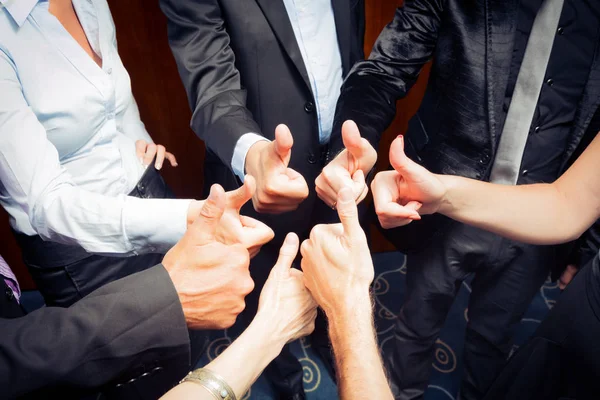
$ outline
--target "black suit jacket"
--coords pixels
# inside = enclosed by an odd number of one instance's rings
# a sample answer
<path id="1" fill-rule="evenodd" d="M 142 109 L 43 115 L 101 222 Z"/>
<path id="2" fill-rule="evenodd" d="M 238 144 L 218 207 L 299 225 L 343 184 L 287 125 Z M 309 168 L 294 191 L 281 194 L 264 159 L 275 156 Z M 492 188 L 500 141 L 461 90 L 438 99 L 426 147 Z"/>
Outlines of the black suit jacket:
<path id="1" fill-rule="evenodd" d="M 110 283 L 93 292 L 69 308 L 45 307 L 25 316 L 14 318 L 14 300 L 2 292 L 0 298 L 0 371 L 0 398 L 14 398 L 26 395 L 32 398 L 77 398 L 88 393 L 101 391 L 105 398 L 156 398 L 174 385 L 189 371 L 190 355 L 189 335 L 178 295 L 165 269 L 161 265 Z"/>
<path id="2" fill-rule="evenodd" d="M 390 124 L 396 114 L 396 100 L 405 96 L 415 82 L 424 64 L 432 60 L 432 68 L 427 89 L 420 109 L 410 122 L 407 134 L 407 154 L 435 173 L 452 174 L 483 180 L 488 178 L 496 150 L 502 107 L 510 71 L 519 0 L 406 0 L 403 7 L 397 9 L 394 19 L 381 33 L 368 60 L 356 64 L 344 83 L 338 104 L 330 146 L 329 160 L 343 149 L 340 131 L 344 119 L 355 119 L 363 134 L 376 148 L 382 133 Z M 600 101 L 600 54 L 597 50 L 585 92 L 578 109 L 573 134 L 566 150 L 562 170 L 567 168 L 581 142 L 586 142 L 598 132 L 600 116 L 597 112 Z M 445 225 L 446 217 L 436 215 L 425 217 L 420 223 L 393 230 L 390 235 L 402 250 L 409 252 L 429 241 Z"/>
<path id="3" fill-rule="evenodd" d="M 308 76 L 283 0 L 160 0 L 161 8 L 169 20 L 168 31 L 170 44 L 193 111 L 191 127 L 207 145 L 205 187 L 218 182 L 228 191 L 240 185 L 230 168 L 235 145 L 243 134 L 253 132 L 273 140 L 276 125 L 286 123 L 295 137 L 290 166 L 304 176 L 310 189 L 310 197 L 302 203 L 297 211 L 275 216 L 257 215 L 249 204 L 243 209 L 244 213 L 262 220 L 274 229 L 277 237 L 283 239 L 283 233 L 293 230 L 301 235 L 309 229 L 312 210 L 315 202 L 314 181 L 323 167 L 316 110 Z M 332 0 L 344 75 L 355 62 L 363 58 L 364 10 L 363 0 Z"/>

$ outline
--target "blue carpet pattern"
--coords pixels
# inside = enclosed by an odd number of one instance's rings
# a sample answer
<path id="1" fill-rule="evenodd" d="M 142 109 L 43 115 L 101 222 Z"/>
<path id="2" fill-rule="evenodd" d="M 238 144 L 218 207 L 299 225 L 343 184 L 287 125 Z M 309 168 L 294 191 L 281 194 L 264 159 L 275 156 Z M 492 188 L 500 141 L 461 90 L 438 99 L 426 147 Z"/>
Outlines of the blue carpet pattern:
<path id="1" fill-rule="evenodd" d="M 425 397 L 426 400 L 452 400 L 456 399 L 460 383 L 462 367 L 461 357 L 466 325 L 466 314 L 470 288 L 468 279 L 463 284 L 436 345 L 435 360 L 432 366 L 433 370 L 431 381 Z M 374 288 L 376 303 L 376 324 L 380 348 L 383 353 L 391 344 L 394 319 L 400 309 L 405 289 L 405 258 L 400 252 L 379 253 L 373 256 L 376 273 Z M 338 398 L 336 387 L 319 357 L 312 351 L 309 341 L 301 340 L 292 344 L 292 349 L 304 367 L 304 385 L 308 400 L 333 400 Z M 560 292 L 556 284 L 547 281 L 536 296 L 515 334 L 513 351 L 523 344 L 535 330 L 554 303 Z M 204 365 L 223 351 L 239 333 L 241 327 L 235 326 L 226 331 L 216 331 L 211 334 L 211 340 L 208 350 L 198 366 Z M 262 375 L 243 400 L 267 400 L 276 399 L 266 378 Z"/>

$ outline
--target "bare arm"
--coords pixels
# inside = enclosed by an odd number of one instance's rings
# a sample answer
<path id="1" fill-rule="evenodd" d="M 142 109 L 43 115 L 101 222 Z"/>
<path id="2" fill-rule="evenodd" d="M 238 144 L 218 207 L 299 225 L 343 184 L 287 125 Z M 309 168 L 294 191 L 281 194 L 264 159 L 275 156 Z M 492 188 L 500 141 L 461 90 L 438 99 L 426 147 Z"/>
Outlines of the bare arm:
<path id="1" fill-rule="evenodd" d="M 496 185 L 450 176 L 437 176 L 446 187 L 446 194 L 441 204 L 439 212 L 459 221 L 474 225 L 516 240 L 537 244 L 556 244 L 576 239 L 600 217 L 600 136 L 597 136 L 588 148 L 567 172 L 552 184 L 544 184 L 513 186 Z"/>
<path id="2" fill-rule="evenodd" d="M 369 398 L 378 399 L 393 399 L 383 368 L 376 341 L 376 336 L 373 324 L 372 303 L 368 294 L 355 297 L 357 301 L 353 306 L 336 310 L 328 315 L 329 323 L 329 332 L 336 361 L 338 377 L 340 398 L 344 400 L 365 399 Z"/>
<path id="3" fill-rule="evenodd" d="M 392 144 L 389 158 L 395 170 L 378 173 L 373 183 L 373 190 L 375 206 L 381 225 L 388 228 L 404 225 L 420 218 L 420 214 L 430 214 L 438 212 L 456 220 L 520 241 L 535 244 L 555 244 L 571 241 L 582 235 L 600 216 L 600 135 L 596 137 L 575 163 L 553 184 L 543 184 L 512 186 L 492 184 L 454 176 L 433 174 L 406 157 L 403 148 L 403 140 L 400 136 Z"/>

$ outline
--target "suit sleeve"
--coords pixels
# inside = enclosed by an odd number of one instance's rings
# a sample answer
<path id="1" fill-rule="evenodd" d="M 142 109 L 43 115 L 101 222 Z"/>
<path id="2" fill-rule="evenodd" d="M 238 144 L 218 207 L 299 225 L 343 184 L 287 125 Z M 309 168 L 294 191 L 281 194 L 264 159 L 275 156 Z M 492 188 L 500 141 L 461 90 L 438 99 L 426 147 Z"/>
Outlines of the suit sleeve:
<path id="1" fill-rule="evenodd" d="M 111 283 L 95 291 L 69 308 L 46 307 L 18 319 L 1 319 L 0 327 L 0 385 L 3 397 L 12 398 L 52 384 L 82 387 L 97 387 L 118 377 L 127 369 L 162 359 L 172 359 L 176 354 L 181 362 L 183 372 L 189 367 L 190 349 L 189 336 L 181 305 L 171 280 L 165 269 L 159 265 L 150 269 Z"/>
<path id="2" fill-rule="evenodd" d="M 341 136 L 341 126 L 345 120 L 352 119 L 358 124 L 362 134 L 376 149 L 382 133 L 390 124 L 396 113 L 396 101 L 405 96 L 416 81 L 423 66 L 432 58 L 437 42 L 444 0 L 405 0 L 403 6 L 397 9 L 393 21 L 385 27 L 375 44 L 369 59 L 358 63 L 352 68 L 343 85 L 337 106 L 329 152 L 331 159 L 344 149 Z"/>
<path id="3" fill-rule="evenodd" d="M 260 129 L 246 105 L 246 92 L 241 85 L 240 75 L 235 66 L 235 56 L 230 46 L 230 40 L 218 0 L 161 0 L 160 5 L 168 20 L 168 34 L 170 45 L 188 96 L 189 103 L 193 113 L 191 127 L 204 142 L 208 148 L 218 155 L 222 162 L 230 167 L 235 147 L 241 136 L 247 133 L 261 134 Z"/>

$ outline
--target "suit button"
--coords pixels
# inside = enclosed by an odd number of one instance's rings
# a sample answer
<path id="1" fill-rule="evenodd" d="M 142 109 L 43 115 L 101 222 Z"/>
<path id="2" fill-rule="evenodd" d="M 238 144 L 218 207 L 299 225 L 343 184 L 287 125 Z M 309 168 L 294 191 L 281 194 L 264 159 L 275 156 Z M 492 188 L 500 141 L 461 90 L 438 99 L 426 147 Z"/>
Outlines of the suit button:
<path id="1" fill-rule="evenodd" d="M 9 301 L 13 301 L 15 297 L 13 292 L 11 288 L 7 287 L 5 291 L 6 296 Z"/>
<path id="2" fill-rule="evenodd" d="M 545 82 L 551 87 L 552 87 L 554 83 L 553 79 L 549 78 L 551 79 L 549 79 Z"/>
<path id="3" fill-rule="evenodd" d="M 529 172 L 527 169 L 524 169 L 522 172 L 522 176 L 527 176 Z"/>
<path id="4" fill-rule="evenodd" d="M 314 109 L 314 104 L 311 102 L 307 102 L 304 107 L 304 110 L 308 113 L 312 113 Z"/>
<path id="5" fill-rule="evenodd" d="M 559 35 L 563 35 L 564 31 L 564 28 L 563 27 L 559 27 L 557 31 L 557 32 Z"/>
<path id="6" fill-rule="evenodd" d="M 540 126 L 536 126 L 534 129 L 534 133 L 539 133 L 540 129 Z"/>
<path id="7" fill-rule="evenodd" d="M 479 161 L 482 164 L 484 164 L 488 162 L 490 158 L 488 154 L 484 154 Z"/>
<path id="8" fill-rule="evenodd" d="M 309 154 L 308 159 L 307 157 L 307 161 L 311 164 L 315 164 L 316 162 L 316 158 L 313 154 Z"/>

